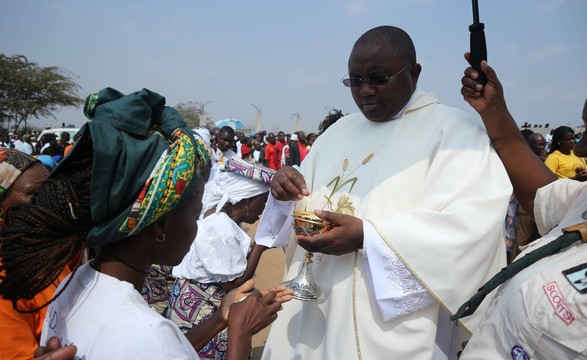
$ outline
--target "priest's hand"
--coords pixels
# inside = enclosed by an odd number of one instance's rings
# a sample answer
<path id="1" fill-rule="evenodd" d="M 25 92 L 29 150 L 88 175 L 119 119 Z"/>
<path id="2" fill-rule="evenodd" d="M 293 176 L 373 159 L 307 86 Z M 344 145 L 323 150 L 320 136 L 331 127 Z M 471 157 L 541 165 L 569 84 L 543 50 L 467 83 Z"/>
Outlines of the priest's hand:
<path id="1" fill-rule="evenodd" d="M 327 211 L 315 210 L 316 215 L 334 225 L 332 229 L 323 233 L 311 236 L 296 235 L 297 243 L 308 251 L 313 252 L 334 255 L 341 255 L 355 251 L 363 247 L 363 223 L 361 219 L 353 216 Z"/>
<path id="2" fill-rule="evenodd" d="M 306 187 L 305 181 L 302 175 L 299 171 L 292 167 L 287 166 L 277 171 L 273 177 L 270 186 L 272 195 L 275 199 L 283 201 L 295 201 L 303 199 L 304 196 L 308 196 L 310 194 Z"/>

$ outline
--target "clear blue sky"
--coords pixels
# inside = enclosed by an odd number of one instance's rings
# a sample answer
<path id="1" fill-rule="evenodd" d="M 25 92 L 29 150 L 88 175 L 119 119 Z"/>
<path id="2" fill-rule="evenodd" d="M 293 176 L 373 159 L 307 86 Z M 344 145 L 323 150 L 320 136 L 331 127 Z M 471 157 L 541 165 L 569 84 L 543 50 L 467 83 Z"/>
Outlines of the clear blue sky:
<path id="1" fill-rule="evenodd" d="M 168 105 L 191 101 L 206 103 L 205 109 L 211 119 L 238 118 L 253 127 L 256 110 L 251 104 L 262 107 L 265 128 L 270 131 L 280 130 L 293 131 L 296 123 L 289 119 L 293 113 L 301 114 L 305 132 L 315 131 L 329 108 L 341 109 L 346 113 L 357 111 L 349 92 L 339 81 L 347 72 L 348 55 L 355 40 L 368 29 L 385 24 L 399 26 L 411 35 L 415 43 L 419 62 L 423 68 L 419 82 L 424 91 L 435 91 L 444 103 L 461 108 L 475 115 L 460 95 L 460 80 L 466 64 L 462 56 L 469 46 L 469 26 L 472 22 L 471 0 L 376 0 L 214 1 L 181 0 L 175 1 L 124 1 L 24 0 L 1 2 L 0 11 L 0 52 L 10 55 L 21 54 L 42 66 L 60 66 L 75 74 L 82 88 L 81 97 L 108 86 L 129 94 L 144 87 L 166 96 Z M 510 109 L 518 123 L 549 123 L 553 126 L 581 124 L 581 110 L 587 95 L 587 0 L 479 0 L 480 17 L 486 28 L 489 63 L 496 69 L 504 85 Z M 62 122 L 80 125 L 85 121 L 81 109 L 70 108 L 57 113 L 58 120 L 42 119 L 36 124 L 57 126 Z"/>

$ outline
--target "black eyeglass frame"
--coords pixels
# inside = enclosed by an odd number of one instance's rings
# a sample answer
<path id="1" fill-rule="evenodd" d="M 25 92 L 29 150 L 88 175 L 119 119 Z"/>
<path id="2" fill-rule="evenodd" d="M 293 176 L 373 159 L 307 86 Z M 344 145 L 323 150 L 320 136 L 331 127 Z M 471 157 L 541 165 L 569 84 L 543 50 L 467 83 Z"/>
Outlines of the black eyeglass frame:
<path id="1" fill-rule="evenodd" d="M 357 87 L 361 86 L 363 82 L 369 82 L 370 85 L 375 86 L 379 86 L 388 84 L 390 80 L 401 73 L 412 64 L 406 64 L 402 69 L 397 72 L 393 74 L 388 76 L 384 75 L 369 75 L 366 79 L 358 78 L 342 78 L 341 81 L 343 85 L 350 88 Z"/>

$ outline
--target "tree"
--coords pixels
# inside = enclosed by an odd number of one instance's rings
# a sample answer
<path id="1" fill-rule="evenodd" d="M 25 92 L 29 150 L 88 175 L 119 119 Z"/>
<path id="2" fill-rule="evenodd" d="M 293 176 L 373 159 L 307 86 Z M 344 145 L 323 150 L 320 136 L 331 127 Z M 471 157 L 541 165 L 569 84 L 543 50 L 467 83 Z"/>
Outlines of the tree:
<path id="1" fill-rule="evenodd" d="M 207 121 L 208 119 L 207 114 L 205 111 L 205 105 L 211 102 L 208 101 L 204 103 L 198 102 L 194 102 L 190 101 L 186 103 L 180 103 L 174 106 L 174 107 L 180 114 L 184 119 L 189 127 L 195 128 L 197 127 L 208 126 Z"/>
<path id="2" fill-rule="evenodd" d="M 342 110 L 332 109 L 328 108 L 328 115 L 320 122 L 319 127 L 319 135 L 323 134 L 327 129 L 327 128 L 333 124 L 339 119 L 345 115 L 345 114 L 342 113 Z"/>
<path id="3" fill-rule="evenodd" d="M 21 55 L 7 56 L 0 53 L 0 124 L 6 123 L 10 128 L 10 120 L 14 121 L 14 128 L 18 129 L 23 122 L 26 129 L 29 118 L 50 117 L 55 118 L 54 112 L 65 106 L 79 106 L 84 102 L 78 95 L 80 87 L 72 78 L 73 74 L 64 69 L 57 67 L 39 67 L 35 62 L 29 62 L 25 56 Z"/>

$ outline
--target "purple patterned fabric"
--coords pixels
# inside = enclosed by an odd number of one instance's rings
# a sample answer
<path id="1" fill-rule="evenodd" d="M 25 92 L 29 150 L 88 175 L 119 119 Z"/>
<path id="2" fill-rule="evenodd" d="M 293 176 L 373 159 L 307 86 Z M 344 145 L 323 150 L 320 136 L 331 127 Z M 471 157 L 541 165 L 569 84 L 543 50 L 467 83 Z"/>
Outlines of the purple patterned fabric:
<path id="1" fill-rule="evenodd" d="M 145 281 L 141 290 L 141 294 L 150 306 L 161 315 L 165 315 L 168 305 L 172 287 L 175 281 L 175 277 L 171 274 L 172 268 L 171 266 L 153 264 L 147 271 L 147 275 Z"/>
<path id="2" fill-rule="evenodd" d="M 177 279 L 172 289 L 167 317 L 176 323 L 183 332 L 190 330 L 193 326 L 199 324 L 213 315 L 220 307 L 222 298 L 225 294 L 224 290 L 219 286 L 215 284 L 205 284 L 183 279 Z M 228 342 L 226 328 L 218 334 L 198 352 L 199 359 L 214 359 L 221 360 L 224 358 Z"/>
<path id="3" fill-rule="evenodd" d="M 258 164 L 252 163 L 237 157 L 228 160 L 225 164 L 224 171 L 228 172 L 232 172 L 263 183 L 269 185 L 273 176 L 275 173 L 275 171 L 271 169 Z"/>

